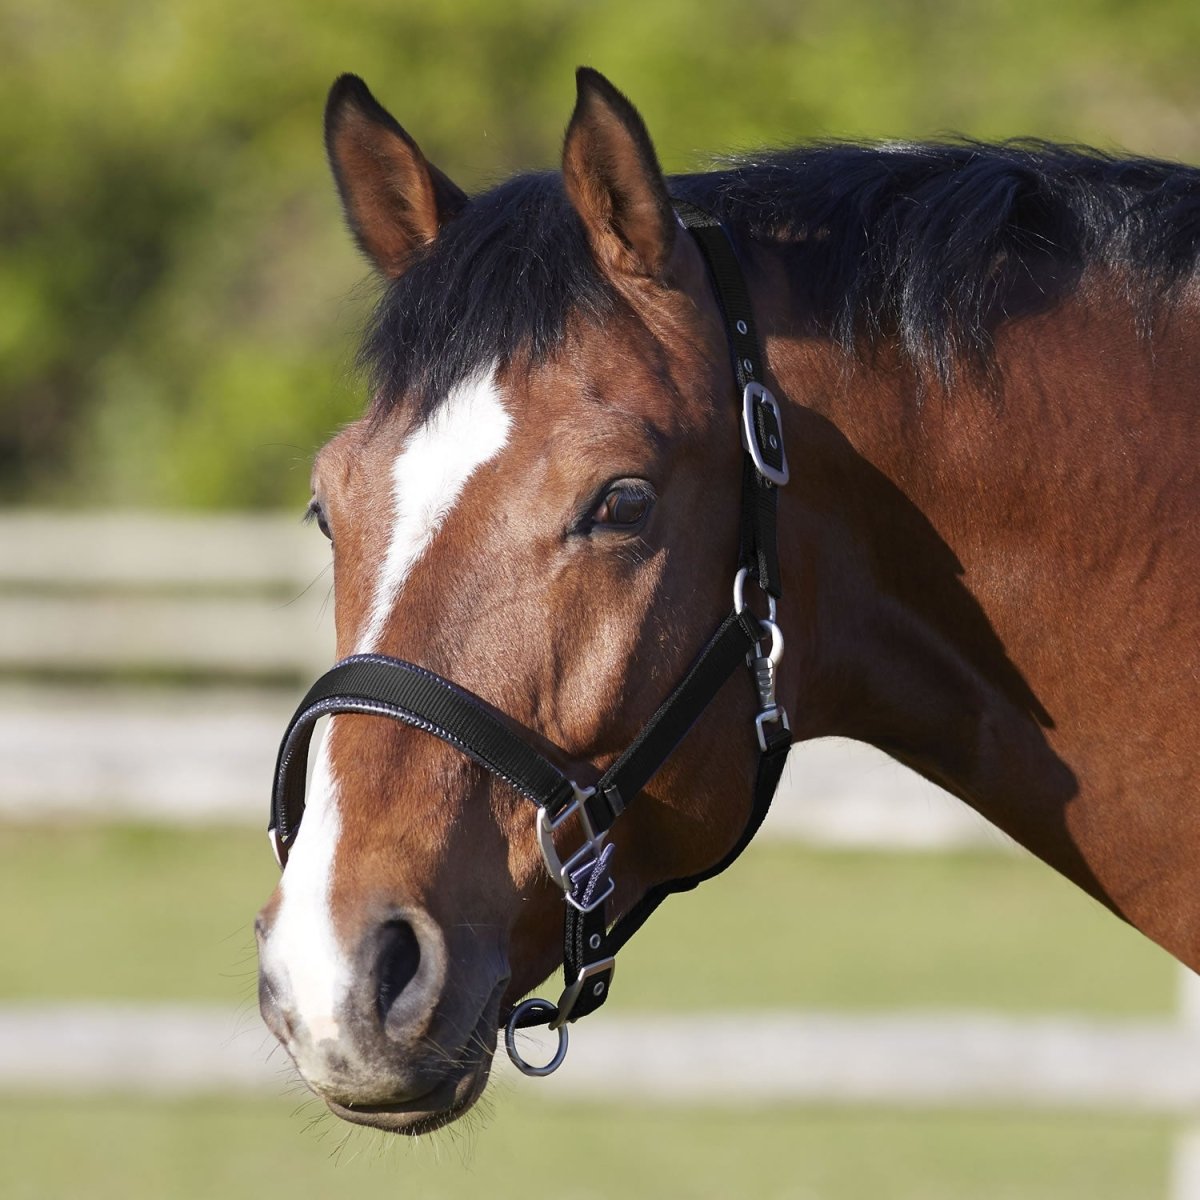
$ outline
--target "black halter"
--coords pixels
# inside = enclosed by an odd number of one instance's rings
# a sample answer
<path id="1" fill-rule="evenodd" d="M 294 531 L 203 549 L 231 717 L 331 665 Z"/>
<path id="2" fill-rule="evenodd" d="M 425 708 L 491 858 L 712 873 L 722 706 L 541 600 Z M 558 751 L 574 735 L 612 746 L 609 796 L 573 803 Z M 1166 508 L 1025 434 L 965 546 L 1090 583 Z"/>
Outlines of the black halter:
<path id="1" fill-rule="evenodd" d="M 776 537 L 777 490 L 788 478 L 778 403 L 763 383 L 763 366 L 747 288 L 733 245 L 717 218 L 686 202 L 676 201 L 677 220 L 692 234 L 706 262 L 724 318 L 741 405 L 744 454 L 740 562 L 734 588 L 734 606 L 686 674 L 628 748 L 591 787 L 580 787 L 474 695 L 426 668 L 383 655 L 354 655 L 338 663 L 312 686 L 292 718 L 282 742 L 276 767 L 269 832 L 281 868 L 296 837 L 304 806 L 307 752 L 316 720 L 332 713 L 362 713 L 386 716 L 439 737 L 526 796 L 536 807 L 536 833 L 549 874 L 565 894 L 564 990 L 556 1005 L 541 999 L 525 1000 L 511 1015 L 506 1030 L 506 1047 L 515 1064 L 528 1074 L 548 1074 L 563 1062 L 567 1043 L 566 1025 L 596 1010 L 608 997 L 617 953 L 668 894 L 691 889 L 730 866 L 757 832 L 777 787 L 791 741 L 786 713 L 776 702 L 775 671 L 784 643 L 773 617 L 781 590 Z M 751 815 L 736 844 L 721 861 L 702 873 L 654 886 L 610 930 L 606 904 L 614 889 L 607 836 L 614 822 L 657 772 L 733 673 L 744 661 L 751 665 L 760 703 L 755 722 L 760 754 Z M 516 1052 L 515 1030 L 544 1023 L 559 1031 L 559 1049 L 546 1067 L 530 1066 Z M 769 618 L 758 619 L 743 602 L 745 580 L 753 579 L 768 598 Z M 564 854 L 555 835 L 575 818 L 583 842 Z M 759 645 L 769 635 L 770 650 Z"/>

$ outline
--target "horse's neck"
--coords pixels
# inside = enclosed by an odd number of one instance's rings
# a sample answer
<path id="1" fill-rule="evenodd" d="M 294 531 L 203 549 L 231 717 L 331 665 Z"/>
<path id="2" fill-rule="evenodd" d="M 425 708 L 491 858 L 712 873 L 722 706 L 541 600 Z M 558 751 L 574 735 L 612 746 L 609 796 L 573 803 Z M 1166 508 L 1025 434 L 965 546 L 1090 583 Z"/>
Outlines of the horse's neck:
<path id="1" fill-rule="evenodd" d="M 1200 888 L 1195 887 L 1200 840 L 1195 808 L 1196 652 L 1200 608 L 1194 582 L 1200 551 L 1195 525 L 1196 473 L 1179 482 L 1180 430 L 1200 459 L 1195 418 L 1159 428 L 1145 347 L 1136 343 L 1126 312 L 1108 329 L 1079 307 L 1037 318 L 998 340 L 1003 392 L 965 384 L 948 395 L 934 388 L 918 400 L 911 373 L 884 354 L 870 366 L 854 365 L 819 339 L 772 338 L 768 353 L 787 405 L 787 440 L 793 478 L 781 501 L 789 654 L 784 676 L 793 723 L 801 736 L 841 735 L 868 741 L 963 798 L 999 827 L 1186 961 L 1200 966 Z M 1155 569 L 1167 509 L 1191 529 L 1168 547 L 1185 568 L 1174 574 Z M 1165 387 L 1192 389 L 1180 412 L 1200 412 L 1194 396 L 1200 365 L 1188 351 Z M 1163 636 L 1147 656 L 1144 625 L 1131 627 L 1131 606 Z M 1136 410 L 1142 422 L 1132 456 L 1129 424 Z M 1109 353 L 1102 378 L 1094 368 L 1096 345 Z"/>

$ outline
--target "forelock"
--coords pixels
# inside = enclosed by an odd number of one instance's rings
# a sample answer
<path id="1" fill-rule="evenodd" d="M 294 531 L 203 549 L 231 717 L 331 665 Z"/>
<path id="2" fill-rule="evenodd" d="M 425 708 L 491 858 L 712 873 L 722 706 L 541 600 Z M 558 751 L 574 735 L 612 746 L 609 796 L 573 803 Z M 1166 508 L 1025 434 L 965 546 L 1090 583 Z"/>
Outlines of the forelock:
<path id="1" fill-rule="evenodd" d="M 401 402 L 414 406 L 416 420 L 426 419 L 448 395 L 478 372 L 484 362 L 504 368 L 520 357 L 532 366 L 545 360 L 562 346 L 573 313 L 586 322 L 599 323 L 614 309 L 616 295 L 593 261 L 581 222 L 566 197 L 559 174 L 521 175 L 474 199 L 383 293 L 370 322 L 359 357 L 371 383 L 373 418 L 385 417 Z"/>

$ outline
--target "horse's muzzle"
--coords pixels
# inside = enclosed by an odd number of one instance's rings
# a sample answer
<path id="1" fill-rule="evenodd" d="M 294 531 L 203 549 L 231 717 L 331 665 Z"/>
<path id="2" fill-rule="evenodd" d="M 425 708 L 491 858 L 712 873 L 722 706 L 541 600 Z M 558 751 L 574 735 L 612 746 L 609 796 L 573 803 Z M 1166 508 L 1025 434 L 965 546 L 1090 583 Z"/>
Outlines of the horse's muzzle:
<path id="1" fill-rule="evenodd" d="M 507 975 L 487 970 L 482 987 L 447 986 L 449 955 L 440 929 L 424 912 L 397 909 L 375 923 L 359 940 L 357 948 L 341 962 L 305 961 L 302 945 L 277 945 L 267 916 L 257 922 L 260 945 L 259 997 L 263 1019 L 291 1056 L 306 1084 L 343 1119 L 399 1132 L 424 1132 L 455 1118 L 475 1101 L 486 1083 L 494 1044 L 500 999 L 507 984 Z"/>

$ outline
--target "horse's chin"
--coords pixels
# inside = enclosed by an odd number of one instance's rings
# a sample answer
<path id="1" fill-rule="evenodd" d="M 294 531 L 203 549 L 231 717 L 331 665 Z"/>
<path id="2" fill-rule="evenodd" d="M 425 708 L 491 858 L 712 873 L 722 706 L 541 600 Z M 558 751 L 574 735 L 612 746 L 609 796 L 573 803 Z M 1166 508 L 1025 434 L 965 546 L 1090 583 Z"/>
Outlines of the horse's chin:
<path id="1" fill-rule="evenodd" d="M 383 1105 L 369 1105 L 350 1107 L 328 1099 L 324 1101 L 333 1114 L 346 1121 L 391 1133 L 415 1136 L 431 1133 L 456 1121 L 470 1109 L 483 1093 L 489 1076 L 491 1059 L 490 1054 L 483 1063 L 456 1079 L 440 1084 L 427 1094 L 394 1107 Z"/>
<path id="2" fill-rule="evenodd" d="M 465 1044 L 470 1050 L 470 1058 L 460 1056 L 458 1069 L 423 1095 L 390 1103 L 348 1104 L 324 1096 L 325 1104 L 333 1114 L 346 1121 L 392 1133 L 415 1136 L 433 1132 L 456 1121 L 472 1107 L 486 1089 L 494 1053 L 496 1033 L 496 999 L 495 995 L 485 1008 L 475 1029 Z"/>

